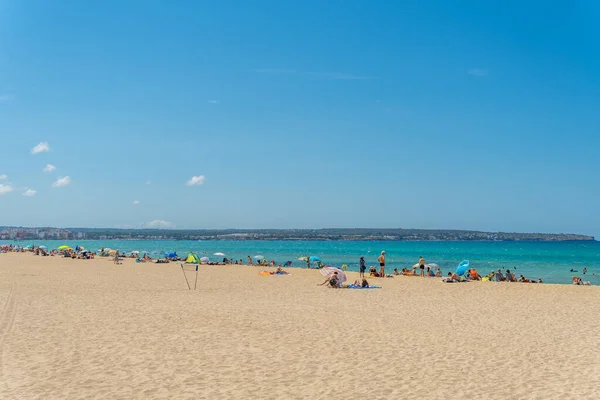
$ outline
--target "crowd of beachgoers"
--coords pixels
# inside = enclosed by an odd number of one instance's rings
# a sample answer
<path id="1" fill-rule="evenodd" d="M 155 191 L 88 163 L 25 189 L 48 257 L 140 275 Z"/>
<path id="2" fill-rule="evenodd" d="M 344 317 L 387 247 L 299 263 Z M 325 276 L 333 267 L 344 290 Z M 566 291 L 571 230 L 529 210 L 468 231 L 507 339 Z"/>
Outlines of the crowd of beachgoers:
<path id="1" fill-rule="evenodd" d="M 429 278 L 441 278 L 444 283 L 456 283 L 474 281 L 516 282 L 525 283 L 543 283 L 542 278 L 532 279 L 528 278 L 521 274 L 517 277 L 516 266 L 511 269 L 492 271 L 488 274 L 482 276 L 475 268 L 468 268 L 468 261 L 463 261 L 455 271 L 448 272 L 445 278 L 440 267 L 434 263 L 429 263 L 421 256 L 411 268 L 394 269 L 392 273 L 386 273 L 386 252 L 382 251 L 377 260 L 379 267 L 371 266 L 367 269 L 365 258 L 360 256 L 359 265 L 359 279 L 355 281 L 353 285 L 346 285 L 347 264 L 342 264 L 340 268 L 324 264 L 318 256 L 304 256 L 297 259 L 305 264 L 307 268 L 319 269 L 327 279 L 322 284 L 334 288 L 347 287 L 371 287 L 365 278 L 392 278 L 396 276 L 407 276 Z M 43 245 L 31 245 L 23 247 L 19 245 L 0 245 L 0 252 L 11 252 L 30 253 L 40 256 L 55 256 L 74 259 L 93 259 L 97 256 L 107 258 L 117 264 L 121 264 L 124 258 L 133 259 L 137 262 L 163 263 L 176 262 L 211 265 L 249 265 L 271 267 L 277 267 L 276 271 L 262 271 L 260 275 L 280 275 L 289 274 L 282 269 L 293 265 L 291 260 L 279 265 L 273 260 L 269 261 L 262 256 L 251 257 L 249 254 L 246 261 L 224 257 L 219 262 L 212 261 L 207 257 L 199 257 L 194 253 L 190 253 L 185 257 L 178 256 L 176 252 L 155 252 L 153 257 L 146 252 L 133 251 L 125 252 L 103 247 L 97 251 L 92 251 L 80 246 L 71 247 L 64 245 L 52 250 Z M 590 285 L 590 281 L 584 281 L 580 276 L 572 276 L 572 285 Z M 226 256 L 222 253 L 214 253 L 219 256 Z M 583 276 L 588 271 L 584 267 Z"/>

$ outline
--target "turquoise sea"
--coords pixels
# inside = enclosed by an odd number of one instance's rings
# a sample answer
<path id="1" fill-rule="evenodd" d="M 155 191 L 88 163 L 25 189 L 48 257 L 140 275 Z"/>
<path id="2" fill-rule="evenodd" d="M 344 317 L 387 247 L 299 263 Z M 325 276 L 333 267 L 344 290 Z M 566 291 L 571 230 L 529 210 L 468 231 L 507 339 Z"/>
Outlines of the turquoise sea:
<path id="1" fill-rule="evenodd" d="M 30 244 L 44 245 L 51 249 L 63 245 L 74 247 L 78 244 L 90 250 L 97 250 L 104 247 L 126 252 L 136 250 L 144 252 L 176 251 L 179 256 L 186 256 L 188 252 L 194 252 L 201 256 L 207 256 L 214 261 L 221 261 L 223 257 L 212 255 L 217 252 L 225 253 L 227 258 L 242 259 L 245 263 L 248 256 L 262 255 L 268 260 L 275 260 L 278 264 L 293 261 L 293 267 L 305 267 L 305 263 L 297 259 L 302 256 L 313 255 L 321 257 L 323 263 L 338 267 L 348 263 L 348 270 L 358 270 L 358 263 L 360 256 L 364 256 L 368 266 L 376 266 L 378 256 L 383 249 L 387 252 L 387 271 L 392 272 L 394 268 L 412 267 L 418 260 L 419 256 L 425 257 L 428 263 L 436 263 L 441 267 L 444 274 L 455 269 L 459 262 L 466 259 L 483 275 L 499 268 L 503 269 L 516 267 L 517 276 L 522 274 L 529 278 L 541 278 L 548 283 L 570 283 L 573 275 L 583 276 L 581 271 L 586 267 L 588 271 L 584 278 L 594 285 L 600 285 L 600 242 L 389 242 L 366 241 L 362 242 L 338 241 L 118 241 L 114 240 L 96 241 L 47 241 L 22 241 L 17 243 L 24 247 Z M 571 268 L 579 272 L 570 272 Z"/>

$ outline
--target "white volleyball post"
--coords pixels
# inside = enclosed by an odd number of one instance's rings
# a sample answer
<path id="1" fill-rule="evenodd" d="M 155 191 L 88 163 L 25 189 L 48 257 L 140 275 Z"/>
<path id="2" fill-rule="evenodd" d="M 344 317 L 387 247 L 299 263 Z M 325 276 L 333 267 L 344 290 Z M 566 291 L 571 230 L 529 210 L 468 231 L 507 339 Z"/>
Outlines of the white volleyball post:
<path id="1" fill-rule="evenodd" d="M 182 272 L 186 281 L 188 288 L 188 290 L 191 290 L 189 283 L 189 280 L 188 282 L 187 277 L 185 273 L 183 264 L 180 264 Z"/>

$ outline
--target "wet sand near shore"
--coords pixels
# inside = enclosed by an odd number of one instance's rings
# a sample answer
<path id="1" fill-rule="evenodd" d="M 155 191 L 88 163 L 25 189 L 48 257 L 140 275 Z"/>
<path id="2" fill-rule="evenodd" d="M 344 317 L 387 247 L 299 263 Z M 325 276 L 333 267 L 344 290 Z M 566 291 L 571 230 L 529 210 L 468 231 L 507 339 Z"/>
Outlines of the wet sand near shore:
<path id="1" fill-rule="evenodd" d="M 179 264 L 137 264 L 129 260 L 118 266 L 106 259 L 80 260 L 9 253 L 0 255 L 0 398 L 223 399 L 345 399 L 358 397 L 420 399 L 600 399 L 600 357 L 596 351 L 600 341 L 600 288 L 564 285 L 475 282 L 447 285 L 438 278 L 401 277 L 369 280 L 382 288 L 370 290 L 330 289 L 316 285 L 325 279 L 317 270 L 291 269 L 288 276 L 258 276 L 265 267 L 239 266 L 200 266 L 197 291 L 188 290 Z M 195 267 L 186 265 L 188 279 L 194 287 Z M 349 282 L 357 278 L 357 273 L 349 273 Z"/>

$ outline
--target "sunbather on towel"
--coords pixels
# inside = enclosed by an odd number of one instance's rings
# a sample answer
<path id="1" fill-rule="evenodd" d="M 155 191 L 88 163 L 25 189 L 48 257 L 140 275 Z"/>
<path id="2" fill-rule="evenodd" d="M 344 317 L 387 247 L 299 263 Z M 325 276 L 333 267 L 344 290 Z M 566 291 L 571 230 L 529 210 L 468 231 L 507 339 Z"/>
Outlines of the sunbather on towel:
<path id="1" fill-rule="evenodd" d="M 455 273 L 448 272 L 448 278 L 443 279 L 443 281 L 448 283 L 459 282 L 461 281 L 461 277 L 459 276 Z"/>

